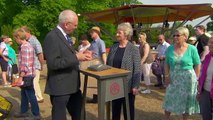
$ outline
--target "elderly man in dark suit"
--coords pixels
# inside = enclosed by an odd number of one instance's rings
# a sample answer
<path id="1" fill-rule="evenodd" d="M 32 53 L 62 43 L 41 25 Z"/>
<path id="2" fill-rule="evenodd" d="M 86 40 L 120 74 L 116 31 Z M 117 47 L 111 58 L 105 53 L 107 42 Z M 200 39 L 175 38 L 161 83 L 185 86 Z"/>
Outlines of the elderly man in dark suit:
<path id="1" fill-rule="evenodd" d="M 78 18 L 75 12 L 71 10 L 65 10 L 60 13 L 59 18 L 59 23 L 56 28 L 55 28 L 50 32 L 47 35 L 44 42 L 44 53 L 47 63 L 48 73 L 46 85 L 45 89 L 45 93 L 49 94 L 52 106 L 52 120 L 66 120 L 66 107 L 73 120 L 80 120 L 81 107 L 82 99 L 82 94 L 80 88 L 79 61 L 86 60 L 90 59 L 90 56 L 82 53 L 77 53 L 72 45 L 71 40 L 69 36 L 77 27 L 78 23 Z"/>

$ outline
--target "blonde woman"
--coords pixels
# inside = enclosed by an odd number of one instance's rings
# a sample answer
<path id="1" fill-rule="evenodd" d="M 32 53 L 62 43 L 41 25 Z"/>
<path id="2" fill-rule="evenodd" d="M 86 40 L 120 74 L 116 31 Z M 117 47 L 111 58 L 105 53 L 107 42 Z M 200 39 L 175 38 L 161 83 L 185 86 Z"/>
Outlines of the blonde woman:
<path id="1" fill-rule="evenodd" d="M 147 43 L 146 38 L 147 38 L 146 33 L 142 32 L 140 33 L 139 34 L 139 38 L 138 40 L 140 44 L 139 48 L 141 57 L 141 66 L 142 72 L 146 86 L 146 90 L 142 91 L 141 92 L 141 93 L 146 94 L 147 94 L 151 93 L 150 86 L 150 74 L 151 64 L 153 61 L 151 53 L 150 45 Z"/>
<path id="2" fill-rule="evenodd" d="M 199 113 L 199 107 L 198 103 L 196 99 L 197 90 L 197 86 L 198 84 L 197 79 L 199 75 L 200 69 L 200 60 L 196 47 L 185 42 L 188 40 L 189 32 L 187 28 L 183 27 L 178 27 L 173 35 L 174 39 L 174 44 L 172 45 L 167 49 L 165 67 L 165 82 L 167 87 L 163 105 L 163 109 L 165 110 L 165 116 L 166 120 L 169 120 L 169 118 L 172 111 L 178 115 L 182 115 L 183 116 L 183 120 L 187 120 L 188 116 L 194 113 Z"/>

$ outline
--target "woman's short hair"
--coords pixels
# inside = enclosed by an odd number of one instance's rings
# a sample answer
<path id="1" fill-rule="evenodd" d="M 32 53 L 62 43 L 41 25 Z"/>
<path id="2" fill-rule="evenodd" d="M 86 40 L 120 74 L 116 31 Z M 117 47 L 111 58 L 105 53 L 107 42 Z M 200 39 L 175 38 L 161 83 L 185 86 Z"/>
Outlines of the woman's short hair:
<path id="1" fill-rule="evenodd" d="M 26 26 L 22 26 L 21 29 L 22 29 L 26 32 L 31 34 L 31 32 L 30 28 Z"/>
<path id="2" fill-rule="evenodd" d="M 189 35 L 189 31 L 188 28 L 184 27 L 180 27 L 176 29 L 176 32 L 181 33 L 179 34 L 185 35 L 188 40 Z"/>
<path id="3" fill-rule="evenodd" d="M 16 29 L 13 35 L 15 38 L 18 38 L 22 40 L 26 40 L 26 34 L 25 30 L 21 29 L 23 28 L 19 28 L 17 29 Z"/>
<path id="4" fill-rule="evenodd" d="M 204 33 L 206 30 L 205 26 L 201 25 L 199 25 L 195 27 L 203 31 Z"/>
<path id="5" fill-rule="evenodd" d="M 4 39 L 9 38 L 9 37 L 5 35 L 1 35 L 0 40 L 0 42 L 4 41 Z"/>
<path id="6" fill-rule="evenodd" d="M 129 22 L 126 22 L 119 24 L 117 28 L 117 30 L 119 30 L 123 31 L 128 40 L 130 40 L 133 34 L 133 29 L 130 23 Z"/>

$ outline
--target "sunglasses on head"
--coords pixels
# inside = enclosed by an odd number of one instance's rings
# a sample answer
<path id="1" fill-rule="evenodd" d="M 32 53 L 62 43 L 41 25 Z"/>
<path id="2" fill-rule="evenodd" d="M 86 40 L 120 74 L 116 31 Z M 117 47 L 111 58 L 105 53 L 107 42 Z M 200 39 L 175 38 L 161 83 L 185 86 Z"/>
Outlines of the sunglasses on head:
<path id="1" fill-rule="evenodd" d="M 176 34 L 176 36 L 174 33 L 173 37 L 180 37 L 181 35 L 180 34 Z"/>

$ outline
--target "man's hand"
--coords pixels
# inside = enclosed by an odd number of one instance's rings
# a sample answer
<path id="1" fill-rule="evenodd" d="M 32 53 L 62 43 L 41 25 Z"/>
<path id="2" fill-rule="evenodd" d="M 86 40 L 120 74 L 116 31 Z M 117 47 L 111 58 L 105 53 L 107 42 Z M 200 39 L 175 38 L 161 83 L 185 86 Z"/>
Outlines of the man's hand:
<path id="1" fill-rule="evenodd" d="M 160 58 L 159 58 L 161 61 L 165 59 L 165 56 L 160 56 Z"/>
<path id="2" fill-rule="evenodd" d="M 92 55 L 89 53 L 78 52 L 77 54 L 76 52 L 76 55 L 79 61 L 83 61 L 92 60 Z"/>
<path id="3" fill-rule="evenodd" d="M 7 57 L 3 56 L 3 58 L 7 63 L 9 60 Z"/>
<path id="4" fill-rule="evenodd" d="M 199 92 L 198 92 L 196 96 L 197 101 L 200 101 L 201 96 Z"/>
<path id="5" fill-rule="evenodd" d="M 44 70 L 43 69 L 43 64 L 41 64 L 41 68 L 40 71 Z"/>

